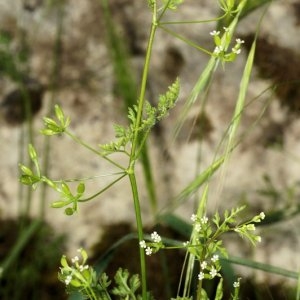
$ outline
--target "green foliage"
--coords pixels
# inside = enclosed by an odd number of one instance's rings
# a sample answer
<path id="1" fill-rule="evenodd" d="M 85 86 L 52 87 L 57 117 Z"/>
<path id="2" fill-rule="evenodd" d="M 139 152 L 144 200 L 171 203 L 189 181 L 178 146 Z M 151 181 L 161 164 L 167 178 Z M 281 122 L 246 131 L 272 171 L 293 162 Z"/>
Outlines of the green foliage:
<path id="1" fill-rule="evenodd" d="M 44 119 L 45 129 L 42 129 L 40 132 L 45 135 L 51 135 L 60 134 L 64 132 L 69 125 L 70 123 L 70 119 L 69 117 L 65 117 L 64 113 L 60 107 L 61 106 L 55 105 L 55 116 L 56 114 L 57 121 L 54 120 L 54 119 L 46 117 L 42 118 Z"/>
<path id="2" fill-rule="evenodd" d="M 223 298 L 223 278 L 221 278 L 218 284 L 216 292 L 215 300 L 222 300 Z"/>
<path id="3" fill-rule="evenodd" d="M 141 285 L 139 277 L 137 274 L 130 276 L 128 270 L 119 268 L 114 277 L 114 286 L 110 287 L 112 283 L 109 279 L 105 272 L 100 275 L 99 276 L 92 267 L 87 264 L 88 255 L 84 249 L 77 249 L 81 256 L 81 257 L 76 256 L 72 258 L 70 264 L 65 256 L 62 256 L 61 261 L 61 267 L 58 276 L 59 280 L 65 284 L 67 293 L 71 294 L 78 293 L 85 299 L 99 299 L 103 300 L 120 299 L 127 299 L 133 300 L 142 299 L 138 293 Z M 149 293 L 147 299 L 152 299 Z"/>
<path id="4" fill-rule="evenodd" d="M 71 205 L 72 203 L 72 207 L 67 207 L 65 210 L 65 214 L 68 215 L 73 215 L 78 209 L 78 203 L 81 199 L 84 193 L 85 189 L 85 184 L 82 182 L 79 183 L 76 190 L 76 194 L 73 194 L 70 189 L 68 185 L 64 182 L 62 182 L 60 188 L 57 187 L 56 189 L 61 195 L 61 199 L 52 203 L 51 207 L 56 208 L 60 208 Z"/>
<path id="5" fill-rule="evenodd" d="M 231 14 L 235 12 L 234 10 L 235 6 L 235 2 L 237 1 L 233 0 L 219 0 L 220 8 L 224 11 L 226 15 L 229 14 Z"/>
<path id="6" fill-rule="evenodd" d="M 63 180 L 55 182 L 47 177 L 40 174 L 40 168 L 36 151 L 34 147 L 30 143 L 28 149 L 30 157 L 34 164 L 36 171 L 35 173 L 32 169 L 22 164 L 18 164 L 22 173 L 20 177 L 20 181 L 22 184 L 32 186 L 32 188 L 36 189 L 38 183 L 44 183 L 55 190 L 61 195 L 60 199 L 52 203 L 51 207 L 56 208 L 60 208 L 68 206 L 65 210 L 65 215 L 71 215 L 78 211 L 78 202 L 82 200 L 82 197 L 85 191 L 85 186 L 84 182 L 79 182 L 76 189 L 76 193 L 72 193 L 70 188 L 66 181 Z"/>
<path id="7" fill-rule="evenodd" d="M 115 295 L 125 299 L 135 299 L 135 294 L 139 288 L 140 287 L 140 283 L 139 276 L 135 274 L 130 277 L 129 278 L 129 274 L 128 270 L 123 270 L 119 268 L 114 278 L 117 286 L 114 287 L 111 292 Z"/>
<path id="8" fill-rule="evenodd" d="M 38 156 L 33 146 L 29 146 L 29 155 L 34 167 L 20 164 L 21 174 L 20 181 L 35 188 L 40 182 L 45 183 L 59 193 L 60 198 L 52 203 L 52 208 L 64 208 L 65 215 L 71 215 L 78 211 L 78 203 L 91 200 L 112 186 L 124 176 L 128 176 L 130 182 L 137 226 L 140 255 L 141 279 L 138 274 L 130 276 L 128 271 L 120 268 L 115 275 L 113 284 L 105 273 L 99 274 L 92 267 L 87 264 L 88 256 L 85 250 L 79 248 L 80 258 L 76 256 L 69 262 L 64 255 L 61 259 L 61 266 L 58 278 L 65 284 L 67 292 L 71 294 L 78 293 L 85 299 L 97 300 L 101 299 L 152 300 L 151 294 L 147 292 L 145 255 L 149 256 L 162 249 L 166 250 L 173 248 L 166 245 L 157 232 L 153 232 L 150 237 L 144 237 L 143 226 L 138 185 L 135 170 L 135 163 L 141 156 L 144 147 L 153 127 L 164 118 L 168 116 L 170 110 L 175 106 L 180 90 L 179 78 L 169 87 L 166 93 L 158 97 L 157 106 L 145 100 L 152 47 L 157 29 L 161 28 L 200 50 L 204 49 L 188 41 L 163 27 L 162 19 L 166 11 L 175 9 L 184 1 L 180 0 L 148 0 L 148 4 L 152 10 L 152 20 L 148 46 L 146 50 L 144 67 L 140 87 L 140 95 L 135 97 L 132 85 L 127 82 L 126 62 L 114 31 L 110 17 L 106 12 L 106 22 L 110 25 L 111 35 L 111 45 L 119 49 L 113 55 L 117 78 L 123 92 L 128 88 L 127 100 L 128 112 L 128 126 L 114 125 L 115 136 L 116 140 L 99 146 L 100 150 L 96 150 L 83 142 L 69 131 L 70 120 L 59 106 L 55 105 L 55 118 L 44 117 L 45 128 L 40 131 L 43 135 L 50 136 L 64 133 L 78 143 L 123 171 L 120 177 L 92 196 L 84 199 L 85 185 L 81 180 L 77 179 L 78 184 L 74 192 L 68 180 L 55 181 L 42 174 L 39 167 Z M 209 280 L 218 279 L 218 284 L 215 295 L 215 300 L 220 300 L 224 297 L 223 293 L 224 289 L 220 258 L 227 258 L 228 254 L 223 245 L 222 236 L 228 232 L 235 232 L 255 245 L 262 239 L 255 232 L 255 225 L 265 218 L 264 212 L 246 221 L 239 220 L 240 214 L 245 207 L 240 207 L 225 211 L 222 217 L 217 211 L 210 220 L 206 215 L 207 192 L 211 177 L 224 163 L 235 146 L 234 139 L 245 104 L 246 91 L 251 73 L 255 48 L 255 42 L 249 54 L 243 75 L 235 111 L 228 132 L 228 146 L 224 154 L 214 161 L 184 189 L 175 200 L 181 203 L 197 192 L 202 184 L 206 183 L 206 188 L 201 199 L 198 204 L 197 214 L 192 216 L 193 227 L 189 242 L 178 245 L 179 240 L 174 248 L 183 248 L 187 253 L 185 278 L 182 297 L 172 298 L 179 300 L 191 300 L 190 295 L 195 294 L 198 300 L 209 299 L 208 293 L 202 283 Z M 219 0 L 220 8 L 224 13 L 221 17 L 215 20 L 229 19 L 228 26 L 219 31 L 214 30 L 210 33 L 213 37 L 214 48 L 213 52 L 203 51 L 211 56 L 206 67 L 192 90 L 191 94 L 186 103 L 182 120 L 184 121 L 189 110 L 197 100 L 200 93 L 208 94 L 208 89 L 219 62 L 223 64 L 234 61 L 237 56 L 241 51 L 243 41 L 239 39 L 233 40 L 237 24 L 248 1 Z M 120 165 L 108 156 L 114 153 L 121 153 L 128 157 L 127 168 Z M 238 299 L 239 289 L 239 279 L 234 284 L 232 299 Z M 192 281 L 197 283 L 196 290 L 190 291 Z M 103 7 L 108 8 L 108 1 L 102 0 Z M 200 270 L 195 279 L 195 266 Z M 130 103 L 134 98 L 138 99 L 136 104 Z M 122 65 L 122 70 L 117 71 L 117 67 Z"/>
<path id="9" fill-rule="evenodd" d="M 163 0 L 164 6 L 168 8 L 168 9 L 175 10 L 176 10 L 181 3 L 183 3 L 183 0 Z"/>
<path id="10" fill-rule="evenodd" d="M 193 236 L 192 244 L 188 244 L 188 251 L 195 256 L 201 261 L 213 256 L 216 253 L 220 253 L 227 258 L 227 251 L 223 248 L 221 239 L 219 240 L 220 236 L 229 231 L 235 231 L 242 237 L 248 239 L 254 246 L 261 238 L 254 233 L 255 229 L 254 223 L 257 223 L 264 219 L 264 213 L 254 217 L 250 221 L 242 222 L 238 222 L 237 217 L 245 207 L 245 206 L 231 209 L 231 211 L 225 210 L 222 220 L 218 212 L 217 211 L 211 221 L 205 216 L 192 215 L 192 219 L 194 227 L 192 236 Z M 215 267 L 220 270 L 220 265 L 216 263 Z"/>
<path id="11" fill-rule="evenodd" d="M 144 117 L 139 125 L 136 129 L 138 108 L 136 104 L 133 107 L 128 109 L 128 118 L 130 122 L 129 126 L 125 127 L 121 125 L 114 125 L 115 136 L 118 140 L 103 145 L 99 145 L 101 149 L 104 156 L 117 152 L 126 153 L 129 157 L 130 153 L 130 149 L 128 149 L 128 144 L 131 144 L 136 130 L 139 131 L 138 132 L 141 137 L 141 143 L 140 148 L 142 148 L 144 142 L 153 126 L 167 116 L 168 116 L 169 110 L 174 107 L 179 95 L 180 87 L 180 83 L 178 77 L 173 84 L 169 86 L 168 90 L 164 95 L 160 95 L 157 107 L 152 106 L 149 102 L 145 102 L 145 108 Z"/>

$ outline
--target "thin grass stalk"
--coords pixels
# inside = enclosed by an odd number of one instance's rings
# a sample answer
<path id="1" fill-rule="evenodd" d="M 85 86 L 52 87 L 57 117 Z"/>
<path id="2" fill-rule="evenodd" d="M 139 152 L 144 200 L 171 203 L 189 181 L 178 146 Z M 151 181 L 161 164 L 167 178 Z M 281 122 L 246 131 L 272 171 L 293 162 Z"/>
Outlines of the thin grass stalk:
<path id="1" fill-rule="evenodd" d="M 196 259 L 195 255 L 188 253 L 189 256 L 188 261 L 186 275 L 184 289 L 185 294 L 183 295 L 188 298 L 191 285 L 191 280 L 192 282 L 194 268 Z M 202 196 L 199 203 L 197 214 L 197 216 L 201 217 L 205 214 L 207 201 L 208 191 L 208 185 L 207 183 L 203 191 Z M 191 245 L 198 243 L 195 237 L 199 236 L 198 235 L 196 231 L 195 233 L 195 228 L 193 228 L 193 230 L 191 234 Z M 202 281 L 199 281 L 197 289 L 197 299 L 199 299 L 200 300 L 202 288 Z"/>
<path id="2" fill-rule="evenodd" d="M 229 263 L 238 264 L 236 265 L 246 266 L 252 269 L 260 270 L 265 272 L 282 276 L 289 278 L 298 280 L 299 278 L 299 273 L 271 265 L 263 263 L 257 262 L 244 258 L 237 257 L 233 256 L 229 256 L 228 258 L 220 258 L 220 259 Z"/>
<path id="3" fill-rule="evenodd" d="M 196 101 L 200 93 L 202 93 L 208 87 L 213 75 L 217 68 L 220 61 L 220 59 L 212 55 L 203 72 L 201 74 L 199 78 L 193 88 L 189 96 L 187 101 L 184 106 L 183 110 L 179 118 L 179 120 L 175 127 L 174 134 L 174 138 L 176 139 L 191 108 Z M 228 33 L 232 36 L 238 23 L 239 18 L 242 11 L 248 0 L 242 0 L 238 7 L 238 12 L 230 24 L 228 28 Z M 222 45 L 226 44 L 225 37 L 222 40 Z M 223 49 L 226 51 L 229 45 Z"/>
<path id="4" fill-rule="evenodd" d="M 209 180 L 220 167 L 224 162 L 225 157 L 221 155 L 221 157 L 217 159 L 201 173 L 190 183 L 174 198 L 172 206 L 168 206 L 168 211 L 172 211 L 174 210 L 181 204 L 188 199 L 199 190 L 200 187 L 205 183 L 209 181 Z"/>
<path id="5" fill-rule="evenodd" d="M 32 222 L 26 227 L 21 231 L 16 242 L 12 248 L 9 254 L 2 263 L 1 266 L 1 274 L 0 279 L 10 267 L 18 258 L 21 252 L 39 228 L 41 224 L 40 220 L 36 220 Z"/>
<path id="6" fill-rule="evenodd" d="M 30 101 L 30 96 L 25 86 L 22 81 L 22 77 L 19 73 L 19 88 L 21 92 L 21 96 L 22 96 L 24 100 L 25 120 L 25 124 L 21 130 L 20 141 L 19 145 L 21 147 L 19 155 L 20 160 L 24 157 L 23 152 L 24 146 L 29 143 L 34 145 L 34 137 L 33 130 L 32 115 Z M 21 217 L 20 228 L 22 230 L 24 218 L 28 217 L 30 212 L 32 199 L 32 189 L 24 186 L 19 186 L 20 192 L 19 194 L 20 208 L 19 212 Z M 28 163 L 30 168 L 34 166 L 30 159 Z"/>
<path id="7" fill-rule="evenodd" d="M 243 110 L 244 111 L 246 95 L 247 93 L 249 82 L 253 65 L 255 51 L 256 45 L 256 40 L 254 40 L 253 45 L 252 43 L 251 49 L 248 55 L 247 61 L 245 66 L 242 78 L 240 85 L 240 88 L 238 98 L 235 109 L 232 119 L 230 128 L 229 129 L 229 134 L 227 147 L 225 156 L 227 160 L 229 153 L 229 148 L 230 150 L 235 142 L 236 133 L 239 126 L 242 114 Z"/>

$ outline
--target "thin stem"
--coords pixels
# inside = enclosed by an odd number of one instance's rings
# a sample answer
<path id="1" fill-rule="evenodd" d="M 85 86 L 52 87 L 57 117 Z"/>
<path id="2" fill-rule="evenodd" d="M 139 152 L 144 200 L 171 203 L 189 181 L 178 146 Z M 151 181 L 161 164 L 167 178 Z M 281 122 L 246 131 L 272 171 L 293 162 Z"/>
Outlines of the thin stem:
<path id="1" fill-rule="evenodd" d="M 137 186 L 135 172 L 135 162 L 137 158 L 136 152 L 140 141 L 139 136 L 139 128 L 141 123 L 145 98 L 146 88 L 148 76 L 150 62 L 151 56 L 155 33 L 156 33 L 157 25 L 156 15 L 157 13 L 156 2 L 153 9 L 152 24 L 149 37 L 142 78 L 139 98 L 138 101 L 138 107 L 136 121 L 134 125 L 134 135 L 133 137 L 129 163 L 128 174 L 131 186 L 134 204 L 135 213 L 138 232 L 139 241 L 143 241 L 143 226 L 141 214 L 140 201 Z M 145 300 L 147 299 L 147 291 L 146 270 L 145 253 L 143 248 L 139 247 L 140 257 L 141 276 L 142 286 L 142 299 Z"/>
<path id="2" fill-rule="evenodd" d="M 173 21 L 159 22 L 160 25 L 178 25 L 191 24 L 195 24 L 208 23 L 222 20 L 223 18 L 227 16 L 227 14 L 225 14 L 221 16 L 220 17 L 206 20 L 193 20 L 177 21 Z"/>
<path id="3" fill-rule="evenodd" d="M 86 202 L 93 199 L 94 198 L 101 194 L 105 191 L 107 190 L 123 178 L 128 174 L 126 173 L 123 174 L 123 175 L 119 177 L 115 180 L 102 189 L 101 190 L 90 197 L 83 199 L 78 200 L 78 202 Z"/>
<path id="4" fill-rule="evenodd" d="M 134 207 L 135 211 L 138 234 L 138 236 L 139 242 L 143 240 L 144 239 L 143 230 L 143 225 L 142 221 L 140 204 L 137 186 L 135 174 L 133 173 L 129 175 L 130 183 L 131 185 L 134 203 Z M 145 300 L 147 299 L 147 287 L 146 268 L 145 253 L 143 248 L 139 247 L 140 259 L 141 276 L 142 286 L 142 299 Z"/>
<path id="5" fill-rule="evenodd" d="M 160 23 L 159 25 L 159 29 L 160 28 L 171 35 L 187 44 L 192 47 L 207 54 L 211 56 L 212 54 L 212 53 L 204 48 L 201 47 L 195 43 L 189 40 L 173 31 L 164 26 L 163 27 Z"/>
<path id="6" fill-rule="evenodd" d="M 152 50 L 155 35 L 157 27 L 156 16 L 156 8 L 154 8 L 152 23 L 147 49 L 142 77 L 140 93 L 138 103 L 138 107 L 137 116 L 134 128 L 134 134 L 131 151 L 131 157 L 130 161 L 131 165 L 136 159 L 136 151 L 137 145 L 139 141 L 139 135 L 138 130 L 140 126 L 142 117 L 143 110 L 145 99 L 146 88 L 148 76 L 150 61 Z"/>
<path id="7" fill-rule="evenodd" d="M 98 151 L 86 143 L 84 142 L 76 136 L 71 133 L 70 131 L 66 130 L 65 129 L 65 133 L 73 140 L 84 147 L 96 154 L 100 156 L 104 159 L 106 160 L 115 166 L 123 170 L 125 170 L 126 169 L 119 164 L 109 158 L 101 153 L 102 152 Z"/>

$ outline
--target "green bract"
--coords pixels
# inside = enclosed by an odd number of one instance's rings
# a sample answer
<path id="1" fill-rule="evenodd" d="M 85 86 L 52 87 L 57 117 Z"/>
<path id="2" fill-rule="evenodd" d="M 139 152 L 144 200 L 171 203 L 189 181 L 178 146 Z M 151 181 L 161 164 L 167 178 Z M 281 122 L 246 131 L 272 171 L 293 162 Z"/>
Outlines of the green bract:
<path id="1" fill-rule="evenodd" d="M 69 125 L 70 123 L 70 118 L 65 116 L 61 108 L 57 105 L 55 105 L 55 115 L 59 122 L 58 122 L 51 118 L 45 117 L 43 118 L 45 127 L 45 129 L 42 129 L 40 132 L 45 135 L 51 135 L 60 134 L 64 132 Z"/>

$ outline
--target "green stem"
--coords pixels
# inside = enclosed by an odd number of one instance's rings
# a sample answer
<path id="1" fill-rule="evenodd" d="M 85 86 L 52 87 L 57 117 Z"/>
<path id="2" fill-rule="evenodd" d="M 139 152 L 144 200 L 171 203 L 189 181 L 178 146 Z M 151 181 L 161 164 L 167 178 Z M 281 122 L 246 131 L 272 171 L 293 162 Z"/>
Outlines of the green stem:
<path id="1" fill-rule="evenodd" d="M 98 192 L 91 196 L 87 198 L 78 200 L 78 202 L 85 202 L 89 201 L 93 199 L 104 192 L 105 191 L 107 190 L 114 185 L 128 174 L 124 173 L 123 172 L 122 176 L 118 177 L 117 179 L 110 183 Z"/>
<path id="2" fill-rule="evenodd" d="M 204 48 L 201 47 L 197 44 L 189 40 L 182 36 L 171 30 L 165 26 L 162 26 L 160 23 L 159 27 L 169 34 L 182 41 L 188 45 L 211 56 L 212 56 L 212 53 Z"/>
<path id="3" fill-rule="evenodd" d="M 145 101 L 145 95 L 149 69 L 150 61 L 155 34 L 158 25 L 156 21 L 156 9 L 154 9 L 151 29 L 147 49 L 142 77 L 140 93 L 138 103 L 138 107 L 137 116 L 134 128 L 134 134 L 131 151 L 131 156 L 130 163 L 133 165 L 136 159 L 136 150 L 139 140 L 139 132 L 138 130 L 140 126 L 142 118 L 143 109 Z"/>
<path id="4" fill-rule="evenodd" d="M 221 16 L 220 17 L 211 19 L 203 20 L 194 20 L 176 21 L 170 21 L 160 22 L 160 25 L 174 25 L 191 24 L 196 24 L 209 23 L 221 20 L 227 15 L 225 14 Z"/>
<path id="5" fill-rule="evenodd" d="M 66 134 L 73 140 L 84 147 L 96 154 L 101 156 L 102 158 L 106 160 L 120 169 L 124 170 L 124 167 L 123 167 L 114 161 L 108 158 L 108 157 L 104 155 L 100 152 L 95 149 L 84 142 L 76 136 L 71 133 L 70 131 L 66 130 L 65 129 L 65 134 Z"/>
<path id="6" fill-rule="evenodd" d="M 148 75 L 151 56 L 155 33 L 158 25 L 156 18 L 157 11 L 155 4 L 153 11 L 152 24 L 149 37 L 142 78 L 140 92 L 138 103 L 137 117 L 134 126 L 134 134 L 133 138 L 128 170 L 128 174 L 130 181 L 132 191 L 138 234 L 139 241 L 143 241 L 143 226 L 141 214 L 140 203 L 136 180 L 135 171 L 135 162 L 137 158 L 136 152 L 140 141 L 139 136 L 139 128 L 141 123 L 145 98 L 146 88 Z M 145 254 L 144 249 L 139 247 L 140 255 L 141 278 L 142 284 L 142 299 L 145 300 L 147 299 L 147 293 L 146 270 Z"/>
<path id="7" fill-rule="evenodd" d="M 138 234 L 138 236 L 139 242 L 143 240 L 144 239 L 143 230 L 143 225 L 142 221 L 140 204 L 138 191 L 137 187 L 136 178 L 134 173 L 130 173 L 129 176 L 132 191 L 134 203 L 134 207 L 135 211 Z M 141 276 L 142 286 L 142 299 L 145 300 L 147 299 L 147 291 L 146 272 L 146 268 L 145 253 L 143 248 L 139 247 L 140 259 Z"/>

